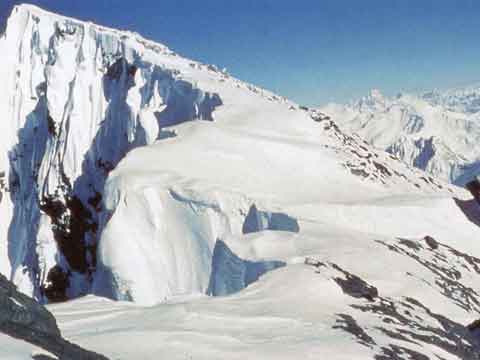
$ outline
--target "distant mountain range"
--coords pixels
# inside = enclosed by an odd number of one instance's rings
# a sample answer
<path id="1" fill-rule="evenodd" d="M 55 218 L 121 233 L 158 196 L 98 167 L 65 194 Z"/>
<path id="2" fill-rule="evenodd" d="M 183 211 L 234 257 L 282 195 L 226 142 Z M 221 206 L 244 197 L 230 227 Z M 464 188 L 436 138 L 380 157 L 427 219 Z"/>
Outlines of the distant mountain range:
<path id="1" fill-rule="evenodd" d="M 462 186 L 480 173 L 480 84 L 467 87 L 443 91 L 433 91 L 418 95 L 400 94 L 392 98 L 385 97 L 377 90 L 373 90 L 366 96 L 357 101 L 346 105 L 328 104 L 320 109 L 345 129 L 358 134 L 376 147 L 383 149 L 398 157 L 407 163 L 428 172 L 437 178 Z"/>

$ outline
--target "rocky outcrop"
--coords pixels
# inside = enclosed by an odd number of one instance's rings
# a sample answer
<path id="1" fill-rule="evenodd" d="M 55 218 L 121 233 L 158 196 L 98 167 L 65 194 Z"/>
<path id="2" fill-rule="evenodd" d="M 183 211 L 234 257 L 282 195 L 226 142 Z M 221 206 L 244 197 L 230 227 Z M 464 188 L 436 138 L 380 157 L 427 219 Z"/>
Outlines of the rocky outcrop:
<path id="1" fill-rule="evenodd" d="M 23 340 L 31 344 L 39 347 L 58 357 L 58 359 L 65 360 L 108 360 L 104 356 L 85 350 L 78 346 L 62 338 L 61 334 L 54 317 L 46 308 L 24 294 L 20 293 L 13 284 L 6 279 L 3 275 L 0 275 L 0 331 L 12 337 Z"/>
<path id="2" fill-rule="evenodd" d="M 332 264 L 332 268 L 344 275 L 344 277 L 335 277 L 334 280 L 341 288 L 344 293 L 349 295 L 355 298 L 364 298 L 370 301 L 374 301 L 378 296 L 378 289 L 375 287 L 369 284 L 359 277 L 346 271 L 336 264 Z"/>
<path id="3" fill-rule="evenodd" d="M 480 203 L 480 178 L 478 177 L 475 178 L 475 179 L 471 181 L 466 184 L 466 188 L 469 190 L 476 200 Z"/>
<path id="4" fill-rule="evenodd" d="M 432 236 L 426 235 L 423 239 L 430 248 L 430 249 L 434 250 L 438 249 L 439 245 L 438 243 Z"/>
<path id="5" fill-rule="evenodd" d="M 440 313 L 434 311 L 417 298 L 405 296 L 385 296 L 363 279 L 334 263 L 321 261 L 313 258 L 305 258 L 305 265 L 315 268 L 315 273 L 320 274 L 319 279 L 331 279 L 339 286 L 344 294 L 352 297 L 347 312 L 336 314 L 336 320 L 331 328 L 351 334 L 357 343 L 374 351 L 372 358 L 380 360 L 409 358 L 416 359 L 430 359 L 422 349 L 415 349 L 402 345 L 415 344 L 423 346 L 434 346 L 455 358 L 475 360 L 479 359 L 480 330 L 480 321 L 475 321 L 466 326 Z M 378 240 L 378 244 L 385 245 L 388 249 L 416 260 L 437 278 L 435 282 L 425 282 L 438 288 L 444 296 L 450 299 L 457 305 L 473 313 L 477 313 L 478 295 L 475 291 L 461 284 L 462 278 L 460 271 L 449 268 L 458 260 L 459 268 L 467 273 L 471 271 L 478 272 L 479 260 L 436 241 L 432 243 L 432 237 L 427 236 L 422 239 L 397 238 L 395 243 L 387 244 Z M 378 321 L 376 326 L 372 326 L 371 320 Z M 427 253 L 432 259 L 427 260 Z M 447 282 L 447 277 L 454 281 Z M 365 321 L 367 314 L 369 321 Z"/>

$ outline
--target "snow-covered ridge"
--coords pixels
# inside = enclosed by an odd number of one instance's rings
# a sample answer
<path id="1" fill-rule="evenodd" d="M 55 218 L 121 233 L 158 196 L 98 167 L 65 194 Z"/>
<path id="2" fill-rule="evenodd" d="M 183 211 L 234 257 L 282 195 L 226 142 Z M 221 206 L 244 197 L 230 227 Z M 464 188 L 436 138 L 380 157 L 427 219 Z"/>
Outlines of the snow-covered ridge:
<path id="1" fill-rule="evenodd" d="M 93 291 L 117 299 L 127 299 L 150 305 L 176 295 L 207 292 L 217 265 L 212 263 L 217 240 L 232 246 L 228 239 L 235 239 L 248 229 L 296 232 L 302 227 L 293 206 L 318 201 L 346 203 L 403 194 L 432 194 L 448 196 L 458 190 L 406 166 L 390 155 L 374 150 L 358 137 L 345 134 L 331 119 L 317 111 L 303 108 L 281 97 L 231 77 L 217 68 L 180 57 L 162 45 L 145 40 L 136 34 L 114 30 L 52 14 L 31 6 L 19 6 L 14 9 L 5 34 L 0 43 L 0 50 L 7 55 L 0 60 L 0 109 L 3 115 L 0 169 L 8 181 L 0 208 L 3 221 L 0 226 L 2 269 L 23 291 L 43 300 L 63 300 Z M 240 262 L 246 272 L 249 262 Z"/>
<path id="2" fill-rule="evenodd" d="M 13 219 L 2 223 L 2 272 L 10 274 L 23 291 L 42 297 L 47 290 L 48 274 L 53 269 L 52 278 L 64 278 L 64 273 L 72 273 L 79 283 L 76 291 L 86 291 L 95 261 L 97 214 L 101 209 L 101 196 L 104 180 L 108 173 L 131 148 L 153 142 L 161 134 L 159 128 L 173 121 L 180 122 L 196 118 L 211 120 L 213 109 L 222 102 L 217 94 L 204 90 L 181 76 L 180 71 L 169 64 L 177 56 L 163 46 L 146 40 L 135 34 L 118 31 L 48 13 L 36 7 L 23 5 L 14 8 L 0 46 L 3 54 L 0 78 L 2 79 L 0 109 L 6 121 L 2 122 L 2 145 L 0 167 L 8 181 L 9 200 L 6 195 L 2 204 L 2 219 Z M 190 69 L 195 63 L 183 59 L 175 62 Z M 52 297 L 60 296 L 64 289 L 51 289 Z M 157 56 L 162 58 L 154 64 L 147 59 Z M 221 76 L 212 72 L 213 77 Z"/>
<path id="3" fill-rule="evenodd" d="M 13 12 L 6 34 L 0 41 L 0 112 L 5 120 L 0 122 L 0 269 L 25 291 L 43 301 L 70 300 L 50 306 L 66 338 L 113 359 L 255 359 L 293 359 L 315 357 L 322 359 L 478 359 L 480 295 L 480 207 L 471 195 L 401 161 L 398 157 L 373 147 L 358 135 L 345 133 L 332 116 L 292 103 L 286 99 L 233 78 L 212 66 L 185 59 L 134 35 L 46 13 L 24 5 Z M 0 357 L 19 352 L 32 351 L 0 336 Z M 367 109 L 383 109 L 390 103 L 377 92 L 358 106 Z M 427 121 L 408 116 L 407 127 L 415 134 L 428 127 Z M 415 106 L 431 109 L 424 99 Z"/>
<path id="4" fill-rule="evenodd" d="M 411 165 L 427 171 L 435 177 L 459 185 L 464 185 L 480 172 L 480 157 L 479 153 L 480 135 L 480 89 L 474 86 L 441 92 L 434 91 L 419 95 L 401 94 L 394 98 L 386 98 L 377 90 L 356 102 L 346 105 L 330 104 L 320 109 L 348 130 L 357 133 L 378 148 L 384 149 Z"/>
<path id="5" fill-rule="evenodd" d="M 196 119 L 213 121 L 213 111 L 225 101 L 217 93 L 218 84 L 225 83 L 243 93 L 252 93 L 268 101 L 295 106 L 282 97 L 232 78 L 212 65 L 205 65 L 179 56 L 163 45 L 147 40 L 135 33 L 116 30 L 50 13 L 32 5 L 20 5 L 13 9 L 7 28 L 0 40 L 1 63 L 0 110 L 4 119 L 0 126 L 2 137 L 0 148 L 0 190 L 3 199 L 0 203 L 2 218 L 1 224 L 0 271 L 10 277 L 25 292 L 44 299 L 47 293 L 54 299 L 75 296 L 89 291 L 95 267 L 104 180 L 124 155 L 134 148 L 175 134 L 163 129 L 173 124 Z"/>
<path id="6" fill-rule="evenodd" d="M 440 91 L 436 90 L 422 94 L 421 97 L 434 105 L 439 105 L 454 112 L 473 114 L 480 112 L 480 84 L 474 84 L 472 85 L 451 89 L 444 91 Z"/>
<path id="7" fill-rule="evenodd" d="M 83 22 L 77 19 L 50 12 L 35 5 L 29 4 L 21 4 L 14 6 L 12 11 L 12 15 L 19 12 L 26 12 L 33 15 L 37 17 L 50 18 L 54 18 L 58 21 L 61 21 L 66 23 L 71 22 L 79 24 L 87 24 L 94 27 L 99 31 L 103 32 L 107 32 L 111 34 L 116 34 L 119 36 L 126 36 L 134 38 L 137 41 L 144 44 L 148 44 L 150 47 L 155 48 L 159 50 L 161 49 L 166 52 L 170 52 L 173 53 L 168 47 L 162 44 L 154 42 L 143 37 L 138 33 L 126 30 L 121 30 L 113 28 L 108 27 L 90 22 Z"/>

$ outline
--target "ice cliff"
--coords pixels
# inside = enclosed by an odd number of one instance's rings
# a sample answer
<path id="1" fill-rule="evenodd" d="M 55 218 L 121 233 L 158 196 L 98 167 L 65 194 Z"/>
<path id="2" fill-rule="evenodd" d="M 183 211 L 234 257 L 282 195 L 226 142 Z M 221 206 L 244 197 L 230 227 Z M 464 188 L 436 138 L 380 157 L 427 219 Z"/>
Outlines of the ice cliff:
<path id="1" fill-rule="evenodd" d="M 226 294 L 245 287 L 264 272 L 286 263 L 284 259 L 257 256 L 256 251 L 235 247 L 241 237 L 256 232 L 298 233 L 308 220 L 297 206 L 315 201 L 331 203 L 361 201 L 398 194 L 433 194 L 449 196 L 459 191 L 403 164 L 391 155 L 375 150 L 358 137 L 345 134 L 332 119 L 317 111 L 302 107 L 279 96 L 233 78 L 225 71 L 181 57 L 162 45 L 149 41 L 134 33 L 114 30 L 52 14 L 32 6 L 22 5 L 14 9 L 0 43 L 0 112 L 2 116 L 0 150 L 0 272 L 7 275 L 22 291 L 42 301 L 61 301 L 92 292 L 112 298 L 154 304 L 179 295 L 204 294 Z"/>
<path id="2" fill-rule="evenodd" d="M 162 127 L 188 120 L 212 120 L 212 111 L 222 102 L 218 95 L 197 87 L 195 82 L 184 79 L 180 73 L 168 63 L 177 56 L 165 47 L 148 41 L 133 33 L 121 32 L 47 13 L 32 6 L 23 5 L 14 8 L 5 32 L 0 41 L 1 60 L 0 79 L 1 142 L 0 169 L 2 189 L 0 236 L 1 272 L 10 276 L 22 291 L 40 298 L 46 297 L 57 300 L 87 292 L 96 264 L 96 252 L 99 215 L 102 211 L 102 197 L 104 182 L 109 173 L 132 148 L 152 143 L 162 135 Z M 151 61 L 160 56 L 164 61 Z"/>

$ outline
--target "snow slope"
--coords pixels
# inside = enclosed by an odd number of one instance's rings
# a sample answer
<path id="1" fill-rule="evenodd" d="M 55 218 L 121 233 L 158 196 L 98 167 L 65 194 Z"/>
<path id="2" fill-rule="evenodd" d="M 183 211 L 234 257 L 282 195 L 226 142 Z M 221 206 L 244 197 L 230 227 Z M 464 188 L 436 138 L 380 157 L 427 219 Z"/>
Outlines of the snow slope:
<path id="1" fill-rule="evenodd" d="M 451 188 L 440 183 L 431 184 L 426 176 L 415 172 L 384 154 L 364 150 L 354 140 L 348 145 L 334 136 L 337 130 L 328 130 L 301 112 L 290 114 L 287 107 L 283 116 L 269 111 L 267 103 L 257 108 L 268 112 L 252 111 L 249 120 L 232 121 L 222 118 L 223 110 L 232 118 L 227 99 L 223 108 L 216 111 L 216 122 L 188 123 L 175 127 L 176 137 L 132 151 L 109 176 L 104 195 L 107 213 L 98 250 L 97 293 L 119 299 L 133 300 L 146 304 L 152 304 L 172 295 L 195 292 L 204 293 L 208 285 L 214 245 L 217 240 L 244 233 L 252 206 L 270 214 L 283 214 L 283 219 L 279 221 L 286 231 L 297 232 L 302 230 L 302 224 L 287 226 L 288 219 L 294 224 L 318 211 L 311 204 L 322 203 L 322 208 L 348 206 L 373 202 L 405 194 L 449 196 Z M 268 130 L 259 128 L 257 133 L 250 131 L 259 118 L 268 115 L 281 120 Z M 257 220 L 256 230 L 271 228 Z M 109 284 L 114 285 L 110 293 L 103 293 Z"/>
<path id="2" fill-rule="evenodd" d="M 420 95 L 401 94 L 394 98 L 387 98 L 375 89 L 367 96 L 356 102 L 347 105 L 331 104 L 324 106 L 320 110 L 333 117 L 344 129 L 357 133 L 370 143 L 393 154 L 412 166 L 425 170 L 435 177 L 459 185 L 464 185 L 480 173 L 480 160 L 478 148 L 480 137 L 480 88 L 474 86 L 442 92 L 434 91 Z"/>
<path id="3" fill-rule="evenodd" d="M 0 334 L 0 352 L 2 359 L 9 360 L 30 360 L 36 356 L 41 359 L 40 355 L 49 356 L 45 359 L 56 359 L 56 357 L 41 349 L 24 341 L 12 338 L 4 334 Z"/>
<path id="4" fill-rule="evenodd" d="M 95 294 L 48 307 L 58 320 L 62 333 L 70 340 L 113 359 L 191 359 L 282 359 L 313 358 L 340 359 L 474 359 L 478 350 L 475 328 L 465 326 L 477 319 L 480 308 L 480 208 L 468 193 L 405 164 L 393 155 L 376 149 L 357 136 L 344 133 L 335 122 L 317 111 L 305 109 L 281 97 L 238 80 L 210 66 L 187 60 L 159 45 L 132 34 L 60 17 L 28 5 L 15 9 L 0 47 L 23 49 L 4 60 L 1 111 L 6 113 L 4 165 L 8 187 L 0 204 L 3 229 L 0 238 L 4 253 L 0 263 L 22 289 L 44 300 L 63 300 L 88 293 Z M 32 100 L 31 83 L 42 91 Z M 38 161 L 38 177 L 31 176 Z"/>
<path id="5" fill-rule="evenodd" d="M 480 252 L 473 239 L 478 239 L 479 229 L 455 211 L 456 206 L 452 201 L 424 199 L 413 205 L 407 200 L 391 221 L 378 220 L 375 233 L 360 229 L 364 214 L 347 218 L 353 227 L 327 220 L 332 208 L 322 211 L 320 203 L 308 213 L 319 211 L 316 218 L 300 222 L 301 231 L 297 233 L 266 231 L 230 238 L 225 241 L 242 258 L 252 262 L 279 258 L 288 264 L 264 275 L 241 292 L 225 297 L 175 297 L 160 305 L 144 308 L 121 302 L 112 303 L 104 299 L 89 297 L 50 307 L 57 318 L 64 334 L 76 342 L 116 359 L 142 358 L 154 359 L 161 355 L 173 359 L 297 359 L 303 357 L 337 359 L 410 359 L 409 354 L 418 358 L 475 359 L 475 344 L 465 327 L 478 316 L 478 259 L 456 250 L 468 248 L 468 254 Z M 357 276 L 378 289 L 379 297 L 372 301 L 348 291 L 347 276 Z M 433 249 L 413 233 L 434 233 L 437 239 L 460 247 L 452 248 L 445 244 Z M 442 207 L 443 217 L 438 214 L 423 219 L 415 225 L 409 225 L 413 218 L 418 219 L 415 209 L 422 209 L 423 213 Z M 375 213 L 379 217 L 392 211 L 387 204 L 377 203 Z M 359 213 L 358 207 L 344 212 L 346 206 L 339 206 L 336 211 L 338 217 Z M 452 216 L 448 226 L 442 226 L 446 216 Z M 369 226 L 373 226 L 375 217 L 368 216 Z M 455 236 L 455 228 L 464 229 Z M 396 237 L 410 234 L 409 239 Z"/>
<path id="6" fill-rule="evenodd" d="M 290 152 L 291 158 L 277 162 L 275 177 L 282 183 L 290 172 L 289 163 L 298 155 L 293 151 L 305 145 L 315 154 L 318 148 L 350 143 L 354 157 L 370 156 L 353 140 L 338 132 L 333 123 L 326 122 L 323 126 L 337 138 L 330 146 L 318 121 L 318 114 L 307 112 L 283 98 L 237 80 L 209 65 L 205 65 L 180 57 L 162 45 L 153 43 L 133 33 L 123 32 L 51 14 L 32 6 L 25 5 L 14 8 L 0 46 L 6 56 L 2 57 L 0 109 L 8 121 L 2 122 L 2 146 L 0 166 L 3 178 L 5 195 L 0 204 L 3 221 L 0 228 L 2 269 L 23 291 L 43 301 L 58 301 L 88 293 L 96 273 L 97 245 L 112 209 L 104 209 L 103 204 L 110 206 L 111 200 L 103 201 L 104 183 L 109 174 L 130 150 L 161 140 L 174 143 L 175 130 L 168 129 L 173 125 L 192 120 L 204 120 L 233 125 L 237 133 L 231 136 L 240 140 L 232 160 L 250 143 L 272 145 L 270 158 L 277 157 L 276 152 Z M 379 162 L 344 158 L 342 163 L 326 157 L 310 159 L 310 169 L 302 168 L 298 175 L 304 179 L 316 171 L 315 161 L 328 161 L 324 172 L 331 183 L 338 182 L 345 172 L 329 171 L 333 167 L 349 168 L 359 176 L 374 177 L 390 176 Z M 178 288 L 186 291 L 203 289 L 208 273 L 208 255 L 192 268 L 192 278 Z M 199 246 L 209 254 L 219 233 L 212 231 L 206 244 Z M 214 131 L 229 145 L 231 129 L 224 133 L 215 126 Z M 241 191 L 240 199 L 254 189 L 250 187 Z M 256 186 L 262 183 L 252 179 L 249 183 Z M 317 186 L 311 177 L 309 188 Z M 271 185 L 263 181 L 263 191 Z M 262 167 L 269 158 L 255 165 Z"/>

